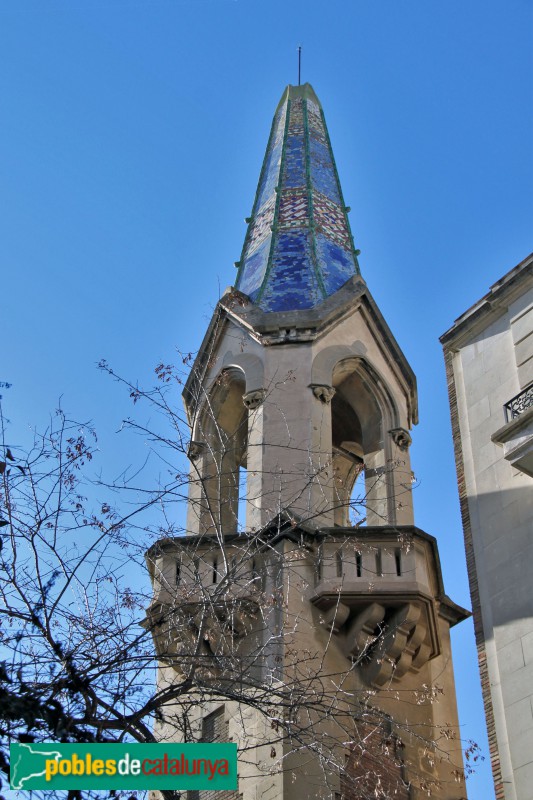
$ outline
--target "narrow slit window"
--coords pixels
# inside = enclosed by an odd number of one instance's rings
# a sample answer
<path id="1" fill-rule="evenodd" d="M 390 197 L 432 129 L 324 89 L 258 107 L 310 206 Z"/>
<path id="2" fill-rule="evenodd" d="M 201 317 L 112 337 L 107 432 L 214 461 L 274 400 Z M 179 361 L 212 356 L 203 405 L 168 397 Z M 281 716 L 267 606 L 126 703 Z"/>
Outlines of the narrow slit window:
<path id="1" fill-rule="evenodd" d="M 356 552 L 355 556 L 356 560 L 356 576 L 361 578 L 362 574 L 362 555 L 360 552 Z"/>
<path id="2" fill-rule="evenodd" d="M 254 589 L 262 589 L 264 585 L 263 582 L 263 576 L 261 573 L 261 560 L 254 557 L 251 564 L 251 584 Z"/>
<path id="3" fill-rule="evenodd" d="M 337 577 L 342 577 L 343 573 L 343 565 L 342 552 L 343 551 L 339 550 L 336 553 L 336 571 Z"/>
<path id="4" fill-rule="evenodd" d="M 375 559 L 376 561 L 376 573 L 378 577 L 382 577 L 382 554 L 380 549 L 378 549 L 376 553 Z"/>
<path id="5" fill-rule="evenodd" d="M 395 553 L 395 558 L 396 572 L 397 576 L 401 576 L 402 575 L 401 554 L 401 550 L 396 548 Z"/>
<path id="6" fill-rule="evenodd" d="M 175 581 L 175 585 L 178 586 L 180 585 L 181 575 L 181 564 L 179 560 L 176 563 Z"/>
<path id="7" fill-rule="evenodd" d="M 218 560 L 216 556 L 213 561 L 212 579 L 212 583 L 215 584 L 217 583 L 218 575 Z"/>
<path id="8" fill-rule="evenodd" d="M 199 581 L 199 567 L 200 561 L 199 563 L 199 558 L 195 557 L 194 559 L 193 557 L 193 570 L 195 582 Z"/>

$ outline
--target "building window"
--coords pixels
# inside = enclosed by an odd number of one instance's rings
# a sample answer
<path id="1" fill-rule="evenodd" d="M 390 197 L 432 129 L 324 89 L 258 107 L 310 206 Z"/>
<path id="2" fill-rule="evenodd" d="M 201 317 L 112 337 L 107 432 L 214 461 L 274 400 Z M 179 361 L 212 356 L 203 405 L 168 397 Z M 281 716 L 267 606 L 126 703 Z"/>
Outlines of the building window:
<path id="1" fill-rule="evenodd" d="M 202 741 L 207 743 L 220 742 L 228 741 L 228 726 L 225 720 L 225 707 L 221 706 L 220 708 L 205 717 L 202 721 Z"/>
<path id="2" fill-rule="evenodd" d="M 380 549 L 378 548 L 375 555 L 376 569 L 376 575 L 381 578 L 383 574 L 382 569 L 382 554 Z"/>
<path id="3" fill-rule="evenodd" d="M 202 736 L 201 741 L 210 743 L 215 742 L 227 742 L 229 739 L 229 726 L 225 719 L 225 707 L 222 706 L 202 719 Z M 217 790 L 209 789 L 200 791 L 196 790 L 189 790 L 187 793 L 187 800 L 242 800 L 242 796 L 236 791 Z"/>
<path id="4" fill-rule="evenodd" d="M 395 556 L 396 572 L 397 576 L 401 576 L 402 575 L 401 554 L 401 550 L 396 548 L 395 552 Z"/>

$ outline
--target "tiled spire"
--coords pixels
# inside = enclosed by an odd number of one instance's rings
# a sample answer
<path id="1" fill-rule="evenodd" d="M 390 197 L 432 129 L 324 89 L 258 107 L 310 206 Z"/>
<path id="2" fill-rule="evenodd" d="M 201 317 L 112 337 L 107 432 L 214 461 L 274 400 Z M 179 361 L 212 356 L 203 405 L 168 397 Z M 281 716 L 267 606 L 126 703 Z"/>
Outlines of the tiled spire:
<path id="1" fill-rule="evenodd" d="M 323 112 L 319 101 L 310 84 L 286 87 L 275 115 L 242 253 L 236 287 L 265 311 L 286 311 L 314 307 L 338 290 L 350 277 L 360 273 L 355 250 Z"/>

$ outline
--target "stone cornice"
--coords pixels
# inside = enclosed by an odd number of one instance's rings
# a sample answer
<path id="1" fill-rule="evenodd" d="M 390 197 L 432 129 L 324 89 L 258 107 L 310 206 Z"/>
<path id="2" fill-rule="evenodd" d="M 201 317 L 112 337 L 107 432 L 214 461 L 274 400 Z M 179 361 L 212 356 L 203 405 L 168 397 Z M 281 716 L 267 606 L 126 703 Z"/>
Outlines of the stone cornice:
<path id="1" fill-rule="evenodd" d="M 490 287 L 489 292 L 457 319 L 451 327 L 439 338 L 445 349 L 457 350 L 474 336 L 507 311 L 509 305 L 533 286 L 533 254 L 531 254 Z"/>

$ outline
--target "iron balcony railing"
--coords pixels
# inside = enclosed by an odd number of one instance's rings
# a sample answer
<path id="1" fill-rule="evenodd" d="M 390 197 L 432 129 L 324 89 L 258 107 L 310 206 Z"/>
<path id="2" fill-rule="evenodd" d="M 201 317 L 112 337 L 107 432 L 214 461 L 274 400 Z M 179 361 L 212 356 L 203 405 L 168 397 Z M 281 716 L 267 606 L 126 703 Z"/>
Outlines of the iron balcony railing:
<path id="1" fill-rule="evenodd" d="M 507 422 L 509 422 L 522 414 L 528 409 L 533 406 L 533 383 L 531 383 L 518 394 L 504 405 L 505 417 Z"/>

